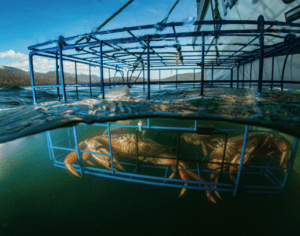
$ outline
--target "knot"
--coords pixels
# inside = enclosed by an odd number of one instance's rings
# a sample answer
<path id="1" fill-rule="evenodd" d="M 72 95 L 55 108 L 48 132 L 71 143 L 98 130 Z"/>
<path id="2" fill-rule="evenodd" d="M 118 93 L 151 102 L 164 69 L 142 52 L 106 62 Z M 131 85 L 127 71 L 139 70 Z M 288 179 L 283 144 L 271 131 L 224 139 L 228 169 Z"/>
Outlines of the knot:
<path id="1" fill-rule="evenodd" d="M 64 39 L 66 39 L 62 36 L 59 36 L 58 43 L 59 46 L 63 46 L 62 47 L 67 45 Z"/>

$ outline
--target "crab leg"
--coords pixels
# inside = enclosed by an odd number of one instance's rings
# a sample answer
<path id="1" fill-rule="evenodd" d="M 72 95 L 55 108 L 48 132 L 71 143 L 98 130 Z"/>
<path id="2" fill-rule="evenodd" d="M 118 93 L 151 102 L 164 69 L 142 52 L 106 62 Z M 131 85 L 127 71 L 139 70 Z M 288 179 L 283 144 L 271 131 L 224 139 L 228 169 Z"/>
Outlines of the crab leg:
<path id="1" fill-rule="evenodd" d="M 64 160 L 64 162 L 69 171 L 73 174 L 78 177 L 81 177 L 77 172 L 73 166 L 72 165 L 77 159 L 77 153 L 78 152 L 74 151 L 70 153 L 69 153 L 67 157 Z"/>
<path id="2" fill-rule="evenodd" d="M 191 177 L 196 180 L 199 180 L 198 176 L 194 173 L 192 171 L 186 170 L 184 171 L 180 170 L 179 173 L 180 174 L 182 179 L 187 180 L 188 180 L 188 176 L 189 175 Z M 216 200 L 212 197 L 214 196 L 211 196 L 210 190 L 206 190 L 206 193 L 208 200 L 214 203 L 216 203 Z M 183 194 L 186 190 L 186 188 L 183 188 L 181 192 L 179 197 L 183 195 Z M 179 165 L 183 168 L 187 169 L 187 166 L 183 164 Z M 200 178 L 200 181 L 204 182 L 206 181 L 202 178 Z M 204 187 L 209 188 L 209 186 L 208 185 L 204 185 Z M 216 195 L 219 197 L 221 196 L 217 193 Z M 184 175 L 181 175 L 180 172 L 184 173 Z M 185 186 L 187 186 L 187 183 L 185 183 Z M 187 175 L 185 174 L 189 174 Z M 216 190 L 215 192 L 217 192 Z"/>
<path id="3" fill-rule="evenodd" d="M 179 170 L 179 174 L 182 180 L 187 180 L 189 179 L 187 173 L 185 171 Z M 186 188 L 182 188 L 181 193 L 180 191 L 179 197 L 180 197 L 185 193 L 187 189 Z M 182 165 L 180 165 L 180 168 L 184 168 L 184 166 Z M 185 183 L 184 182 L 184 186 L 186 186 L 189 184 Z"/>
<path id="4" fill-rule="evenodd" d="M 184 180 L 189 180 L 189 178 L 186 172 L 187 171 L 180 170 L 182 169 L 186 169 L 187 167 L 182 164 L 181 163 L 178 167 L 181 168 L 178 171 L 179 174 L 181 179 Z M 182 189 L 178 197 L 184 196 L 183 195 L 186 191 L 187 189 L 186 188 L 182 188 Z M 176 172 L 176 170 L 172 170 L 173 172 L 169 177 L 169 178 L 173 178 L 175 176 Z M 189 184 L 185 183 L 184 182 L 184 186 L 186 186 Z"/>
<path id="5" fill-rule="evenodd" d="M 202 150 L 205 157 L 208 156 L 208 153 L 206 145 L 204 142 L 204 141 L 201 142 L 202 148 Z"/>
<path id="6" fill-rule="evenodd" d="M 216 201 L 211 194 L 211 191 L 210 190 L 206 190 L 206 195 L 209 201 L 210 201 L 216 204 L 217 203 Z M 188 174 L 190 176 L 196 180 L 199 180 L 198 176 L 194 173 L 191 171 L 186 171 Z M 202 182 L 207 182 L 202 178 L 200 178 L 201 183 Z M 209 188 L 209 186 L 208 185 L 204 185 L 205 188 Z M 217 196 L 219 195 L 218 193 Z M 216 190 L 215 192 L 217 192 Z"/>
<path id="7" fill-rule="evenodd" d="M 108 156 L 97 154 L 92 154 L 92 157 L 101 165 L 111 170 L 111 164 L 110 157 Z M 115 167 L 121 170 L 125 171 L 124 167 L 114 158 L 113 159 L 113 163 Z M 97 152 L 109 154 L 106 150 L 107 149 L 102 148 L 97 151 Z M 113 169 L 116 171 L 118 171 L 115 168 Z M 96 153 L 96 150 L 95 151 Z"/>
<path id="8" fill-rule="evenodd" d="M 222 200 L 222 199 L 218 191 L 214 191 L 214 192 L 219 199 Z M 219 175 L 217 175 L 214 181 L 216 183 L 220 182 L 219 181 Z M 215 185 L 211 185 L 212 188 L 217 188 L 217 186 Z"/>
<path id="9" fill-rule="evenodd" d="M 84 161 L 88 164 L 94 166 L 96 166 L 95 163 L 90 160 L 88 160 L 88 159 L 90 155 L 89 153 L 83 153 L 82 156 L 83 161 Z M 87 149 L 84 151 L 89 151 Z"/>

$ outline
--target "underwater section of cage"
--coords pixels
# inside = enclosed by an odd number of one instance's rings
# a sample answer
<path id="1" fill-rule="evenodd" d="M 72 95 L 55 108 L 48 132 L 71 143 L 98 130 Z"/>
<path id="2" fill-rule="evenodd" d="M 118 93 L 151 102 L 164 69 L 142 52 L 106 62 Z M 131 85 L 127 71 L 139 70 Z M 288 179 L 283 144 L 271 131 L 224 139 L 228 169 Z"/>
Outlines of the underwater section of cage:
<path id="1" fill-rule="evenodd" d="M 205 121 L 167 119 L 145 119 L 143 120 L 129 120 L 90 125 L 80 124 L 76 126 L 47 131 L 47 140 L 50 156 L 55 166 L 67 170 L 74 175 L 82 177 L 87 174 L 102 177 L 167 187 L 181 188 L 180 197 L 187 189 L 206 190 L 207 198 L 214 203 L 217 196 L 221 197 L 221 192 L 229 192 L 235 195 L 239 192 L 256 193 L 280 193 L 286 185 L 292 170 L 299 140 L 292 136 L 268 129 L 253 126 L 222 122 L 213 124 Z"/>

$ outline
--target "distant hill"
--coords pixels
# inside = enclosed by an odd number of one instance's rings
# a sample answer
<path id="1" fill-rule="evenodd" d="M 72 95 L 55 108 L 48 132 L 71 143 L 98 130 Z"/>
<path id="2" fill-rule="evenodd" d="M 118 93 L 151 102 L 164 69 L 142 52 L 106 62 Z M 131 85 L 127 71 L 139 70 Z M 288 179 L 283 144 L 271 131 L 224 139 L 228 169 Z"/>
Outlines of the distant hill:
<path id="1" fill-rule="evenodd" d="M 9 72 L 9 73 L 22 74 L 28 74 L 29 76 L 29 72 L 16 68 L 7 66 L 4 66 L 0 65 L 0 71 Z"/>
<path id="2" fill-rule="evenodd" d="M 88 83 L 89 81 L 89 75 L 83 74 L 78 74 L 76 78 L 82 82 Z M 100 76 L 97 76 L 93 74 L 91 76 L 91 80 L 94 81 L 100 81 Z M 64 76 L 67 77 L 71 77 L 75 78 L 75 74 L 66 72 L 64 72 Z M 50 71 L 45 74 L 56 74 L 56 72 L 54 71 Z"/>
<path id="3" fill-rule="evenodd" d="M 13 67 L 4 66 L 0 66 L 0 87 L 11 86 L 9 85 L 24 86 L 31 86 L 30 73 Z M 46 73 L 36 72 L 34 73 L 35 81 L 35 85 L 47 85 L 56 84 L 56 75 L 55 71 L 51 71 Z M 75 74 L 65 72 L 64 75 L 66 84 L 75 84 Z M 89 83 L 89 75 L 79 74 L 77 77 L 78 84 L 82 84 Z M 100 83 L 100 77 L 92 74 L 91 79 L 92 83 Z M 114 82 L 122 83 L 122 77 L 116 77 Z M 105 79 L 104 82 L 107 83 L 109 82 L 109 79 Z M 59 84 L 60 82 L 60 74 L 59 76 Z M 111 78 L 111 82 L 113 82 L 113 78 Z M 131 79 L 134 80 L 134 78 Z"/>
<path id="4" fill-rule="evenodd" d="M 11 85 L 24 86 L 31 86 L 30 77 L 30 73 L 16 68 L 5 66 L 0 66 L 0 87 L 3 87 Z M 46 72 L 46 73 L 34 72 L 35 80 L 35 85 L 47 85 L 56 84 L 56 76 L 55 71 Z M 194 73 L 186 73 L 184 74 L 178 74 L 178 81 L 190 80 L 194 80 Z M 75 74 L 65 72 L 65 84 L 75 84 Z M 89 83 L 89 75 L 79 74 L 77 78 L 79 84 Z M 92 83 L 100 83 L 100 77 L 96 75 L 91 76 Z M 165 81 L 176 81 L 176 74 L 171 76 L 163 79 Z M 199 81 L 201 78 L 201 73 L 195 73 L 195 79 Z M 119 83 L 123 82 L 121 77 L 116 77 L 115 82 Z M 104 81 L 105 83 L 109 83 L 109 79 L 107 77 Z M 141 83 L 144 79 L 140 78 L 136 81 Z M 134 76 L 130 81 L 135 81 L 136 79 Z M 113 78 L 111 78 L 111 82 L 113 82 Z M 125 80 L 126 82 L 126 77 Z M 60 83 L 60 78 L 59 81 Z"/>
<path id="5" fill-rule="evenodd" d="M 178 72 L 177 80 L 180 81 L 190 80 L 194 80 L 194 73 L 189 73 L 179 74 Z M 164 79 L 164 80 L 169 81 L 176 81 L 176 74 L 171 76 L 170 76 Z M 195 73 L 195 80 L 201 80 L 201 73 Z M 204 77 L 206 80 L 206 75 Z"/>

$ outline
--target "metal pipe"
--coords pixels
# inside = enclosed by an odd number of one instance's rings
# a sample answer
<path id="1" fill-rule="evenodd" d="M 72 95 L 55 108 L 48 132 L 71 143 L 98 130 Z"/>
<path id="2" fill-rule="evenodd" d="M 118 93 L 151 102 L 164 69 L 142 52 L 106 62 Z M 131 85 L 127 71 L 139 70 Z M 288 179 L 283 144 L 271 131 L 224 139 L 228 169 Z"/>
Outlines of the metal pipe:
<path id="1" fill-rule="evenodd" d="M 145 83 L 144 85 L 145 81 L 145 71 L 143 66 L 143 92 L 145 92 Z"/>
<path id="2" fill-rule="evenodd" d="M 244 88 L 244 64 L 243 67 L 243 77 L 242 88 Z"/>
<path id="3" fill-rule="evenodd" d="M 195 82 L 195 70 L 195 68 L 193 71 L 193 78 Z M 194 89 L 195 87 L 195 83 L 193 85 Z"/>
<path id="4" fill-rule="evenodd" d="M 212 70 L 211 74 L 212 72 L 211 77 L 211 81 L 212 79 L 211 85 L 213 85 L 213 77 L 214 73 L 213 75 L 214 71 L 214 66 L 212 64 Z"/>
<path id="5" fill-rule="evenodd" d="M 51 136 L 50 131 L 46 131 L 47 142 L 48 144 L 48 148 L 50 159 L 50 160 L 54 160 L 54 153 L 53 149 Z"/>
<path id="6" fill-rule="evenodd" d="M 237 88 L 239 88 L 239 68 L 240 64 L 238 64 L 237 69 Z"/>
<path id="7" fill-rule="evenodd" d="M 110 88 L 111 90 L 111 78 L 110 69 L 108 69 L 109 78 Z"/>
<path id="8" fill-rule="evenodd" d="M 75 62 L 75 83 L 77 84 L 78 83 L 77 78 L 77 62 Z M 77 102 L 79 100 L 78 93 L 78 88 L 76 85 L 76 94 Z"/>
<path id="9" fill-rule="evenodd" d="M 138 152 L 139 154 L 138 147 L 138 135 L 139 129 L 137 129 L 136 132 L 136 161 L 137 169 L 137 173 L 139 173 L 139 163 Z"/>
<path id="10" fill-rule="evenodd" d="M 287 182 L 293 167 L 294 162 L 296 155 L 299 142 L 299 139 L 295 137 L 294 138 L 294 143 L 293 141 L 292 151 L 289 164 L 288 166 L 288 170 L 284 178 L 283 182 L 282 187 L 286 186 Z"/>
<path id="11" fill-rule="evenodd" d="M 80 174 L 82 177 L 83 173 L 83 168 L 81 164 L 80 154 L 80 150 L 79 149 L 77 137 L 76 128 L 75 126 L 72 127 L 73 129 L 74 140 L 76 149 L 78 163 L 80 167 Z"/>
<path id="12" fill-rule="evenodd" d="M 33 100 L 33 104 L 36 105 L 37 103 L 36 93 L 35 89 L 34 85 L 35 87 L 34 80 L 34 75 L 33 60 L 33 55 L 31 52 L 29 55 L 29 60 L 30 72 L 31 84 L 32 90 Z"/>
<path id="13" fill-rule="evenodd" d="M 178 70 L 176 68 L 176 88 L 177 90 L 177 86 L 178 76 Z"/>
<path id="14" fill-rule="evenodd" d="M 124 85 L 125 84 L 124 73 L 121 69 L 120 73 L 122 77 L 122 81 Z"/>
<path id="15" fill-rule="evenodd" d="M 273 85 L 274 71 L 274 54 L 272 54 L 272 70 L 271 83 L 271 91 L 273 89 Z"/>
<path id="16" fill-rule="evenodd" d="M 127 70 L 126 77 L 127 84 L 129 81 L 129 70 Z M 133 72 L 132 73 L 133 75 Z"/>
<path id="17" fill-rule="evenodd" d="M 264 51 L 264 18 L 261 14 L 258 18 L 258 29 L 260 33 L 259 41 L 260 45 L 259 54 L 259 73 L 258 84 L 258 88 L 257 97 L 261 97 L 262 86 L 263 74 L 263 69 Z"/>
<path id="18" fill-rule="evenodd" d="M 201 70 L 201 90 L 200 94 L 201 98 L 203 96 L 204 82 L 204 55 L 205 51 L 204 53 L 205 49 L 205 38 L 204 31 L 202 31 L 202 55 Z"/>
<path id="19" fill-rule="evenodd" d="M 233 68 L 231 68 L 231 77 L 230 84 L 230 88 L 233 88 Z"/>
<path id="20" fill-rule="evenodd" d="M 287 60 L 287 59 L 290 53 L 297 44 L 296 44 L 292 46 L 287 53 L 284 61 L 282 73 L 281 80 L 281 91 L 283 91 L 283 83 L 285 68 Z"/>
<path id="21" fill-rule="evenodd" d="M 178 131 L 177 135 L 177 139 L 176 152 L 176 174 L 178 179 L 180 175 L 179 174 L 179 169 L 178 171 L 179 163 L 179 152 L 180 138 L 180 134 Z"/>
<path id="22" fill-rule="evenodd" d="M 246 125 L 245 130 L 243 145 L 240 161 L 238 173 L 237 178 L 236 185 L 234 191 L 233 196 L 235 196 L 238 190 L 239 185 L 240 181 L 241 173 L 243 165 L 244 158 L 247 142 L 249 127 L 249 125 Z"/>
<path id="23" fill-rule="evenodd" d="M 223 153 L 221 166 L 220 175 L 218 183 L 222 182 L 221 181 L 223 170 L 224 163 L 225 159 L 227 144 L 228 138 L 228 134 L 226 133 L 224 133 L 225 137 L 225 140 Z"/>
<path id="24" fill-rule="evenodd" d="M 113 175 L 114 173 L 113 158 L 112 148 L 111 139 L 110 127 L 110 123 L 108 122 L 107 121 L 108 136 L 109 144 L 110 153 L 111 167 L 111 171 Z"/>
<path id="25" fill-rule="evenodd" d="M 102 95 L 102 99 L 105 99 L 104 83 L 103 70 L 103 43 L 101 40 L 99 45 L 100 55 L 100 75 L 101 85 Z M 124 76 L 123 78 L 123 83 L 124 81 Z"/>
<path id="26" fill-rule="evenodd" d="M 148 94 L 147 99 L 150 99 L 150 47 L 149 49 L 150 45 L 150 35 L 147 35 L 147 80 Z"/>
<path id="27" fill-rule="evenodd" d="M 92 99 L 92 92 L 91 79 L 91 66 L 89 63 L 89 83 L 90 87 L 89 85 L 90 89 L 90 96 Z"/>
<path id="28" fill-rule="evenodd" d="M 67 132 L 68 132 L 67 138 L 69 143 L 69 148 L 71 148 L 71 134 L 70 133 L 71 127 L 69 128 L 67 128 Z"/>
<path id="29" fill-rule="evenodd" d="M 161 83 L 160 85 L 161 75 L 161 70 L 159 68 L 159 91 L 161 88 Z"/>
<path id="30" fill-rule="evenodd" d="M 58 70 L 59 66 L 58 65 L 58 55 L 56 51 L 56 84 L 59 85 L 59 81 Z M 57 87 L 57 93 L 58 101 L 60 101 L 60 96 L 59 87 Z"/>
<path id="31" fill-rule="evenodd" d="M 156 28 L 158 24 L 153 24 L 155 25 L 150 25 L 138 26 L 122 28 L 120 29 L 110 30 L 99 32 L 98 33 L 92 35 L 100 35 L 116 33 L 126 31 L 142 30 L 146 30 L 152 28 Z M 220 20 L 219 23 L 223 25 L 228 25 L 232 24 L 237 25 L 242 25 L 246 24 L 249 25 L 253 25 L 257 24 L 257 21 L 249 20 L 241 20 L 243 21 L 237 20 Z M 277 22 L 271 21 L 266 21 L 266 25 L 279 26 L 290 26 L 299 27 L 300 25 L 300 24 L 294 23 Z M 28 47 L 29 50 L 34 50 L 38 48 L 36 47 L 40 47 L 52 44 L 57 42 L 57 40 L 52 40 L 54 41 L 49 41 L 45 43 L 33 45 L 33 46 Z M 210 21 L 198 21 L 194 22 L 194 25 L 214 25 L 216 22 L 212 20 Z M 182 26 L 186 23 L 182 22 L 174 22 L 165 24 L 164 23 L 164 27 Z M 64 39 L 67 41 L 76 39 L 81 36 L 85 36 L 83 35 L 78 35 Z M 229 31 L 227 30 L 223 31 L 218 31 L 218 34 L 225 34 Z M 211 31 L 208 32 L 213 35 L 215 34 L 215 30 Z M 247 30 L 247 32 L 254 32 L 251 30 Z M 156 38 L 161 37 L 159 33 Z M 238 31 L 242 31 L 240 30 L 234 30 L 235 32 Z M 177 38 L 179 33 L 177 33 Z M 195 32 L 190 32 L 193 33 Z"/>
<path id="32" fill-rule="evenodd" d="M 252 62 L 251 60 L 250 69 L 250 83 L 249 87 L 251 90 L 251 86 L 252 74 Z"/>
<path id="33" fill-rule="evenodd" d="M 67 100 L 65 86 L 64 76 L 63 65 L 63 60 L 62 56 L 63 58 L 62 49 L 63 51 L 62 46 L 60 43 L 58 47 L 59 51 L 59 55 L 60 67 L 61 83 L 62 90 L 63 102 L 66 102 Z"/>

